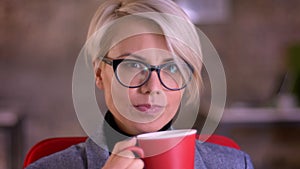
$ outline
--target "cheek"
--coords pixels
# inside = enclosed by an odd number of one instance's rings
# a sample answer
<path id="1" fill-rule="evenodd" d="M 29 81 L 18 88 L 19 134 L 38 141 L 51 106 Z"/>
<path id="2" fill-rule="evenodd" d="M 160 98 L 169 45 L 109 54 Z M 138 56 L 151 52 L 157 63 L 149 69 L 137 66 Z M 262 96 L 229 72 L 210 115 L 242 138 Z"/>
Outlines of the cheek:
<path id="1" fill-rule="evenodd" d="M 124 87 L 121 85 L 120 84 L 114 76 L 114 73 L 109 71 L 103 76 L 103 84 L 105 93 L 105 97 L 107 105 L 110 109 L 112 111 L 116 109 L 116 108 L 121 110 L 124 108 L 123 106 L 126 100 L 128 100 L 128 89 Z"/>
<path id="2" fill-rule="evenodd" d="M 129 89 L 128 92 L 128 97 L 131 104 L 133 104 L 135 101 L 136 100 L 140 99 L 138 98 L 142 96 L 139 94 L 138 95 L 137 88 L 132 88 L 134 89 Z"/>
<path id="3" fill-rule="evenodd" d="M 174 92 L 169 92 L 171 93 L 167 95 L 169 102 L 170 103 L 173 105 L 179 105 L 180 102 L 182 97 L 182 93 L 179 91 L 172 91 Z"/>
<path id="4" fill-rule="evenodd" d="M 129 103 L 128 88 L 127 88 L 123 86 L 118 82 L 116 78 L 113 78 L 111 82 L 110 90 L 111 92 L 111 97 L 112 101 L 119 111 L 126 110 L 127 106 L 128 108 Z"/>
<path id="5" fill-rule="evenodd" d="M 182 92 L 180 91 L 170 91 L 166 92 L 167 105 L 169 109 L 169 110 L 176 111 L 177 111 L 177 109 L 180 104 L 182 97 Z"/>

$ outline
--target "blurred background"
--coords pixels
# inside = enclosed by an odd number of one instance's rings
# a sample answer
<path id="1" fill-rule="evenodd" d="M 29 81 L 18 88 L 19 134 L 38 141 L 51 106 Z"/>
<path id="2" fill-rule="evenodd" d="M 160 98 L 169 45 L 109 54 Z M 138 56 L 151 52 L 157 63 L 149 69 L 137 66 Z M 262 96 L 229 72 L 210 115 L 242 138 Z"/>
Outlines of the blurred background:
<path id="1" fill-rule="evenodd" d="M 300 111 L 299 107 L 300 87 L 300 0 L 176 0 L 186 11 L 190 15 L 194 22 L 209 38 L 217 50 L 224 65 L 228 87 L 228 95 L 226 108 L 221 122 L 217 129 L 216 133 L 228 136 L 238 142 L 243 150 L 249 153 L 256 169 L 293 169 L 300 168 L 299 154 L 300 150 Z M 69 0 L 54 1 L 48 0 L 29 0 L 25 1 L 13 0 L 0 0 L 0 7 L 0 169 L 21 168 L 24 157 L 31 146 L 44 138 L 63 136 L 80 136 L 85 135 L 77 119 L 72 100 L 72 76 L 74 63 L 85 41 L 87 31 L 90 20 L 100 1 L 92 0 L 88 1 L 82 0 L 73 1 Z M 194 127 L 199 127 L 201 122 L 197 122 Z"/>

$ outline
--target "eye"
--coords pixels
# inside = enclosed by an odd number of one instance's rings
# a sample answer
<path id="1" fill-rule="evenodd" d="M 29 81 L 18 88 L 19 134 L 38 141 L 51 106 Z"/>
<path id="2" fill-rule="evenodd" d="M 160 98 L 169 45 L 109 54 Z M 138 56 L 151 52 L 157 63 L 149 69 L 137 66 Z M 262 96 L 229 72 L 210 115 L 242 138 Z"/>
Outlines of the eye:
<path id="1" fill-rule="evenodd" d="M 173 74 L 178 72 L 178 68 L 176 64 L 172 64 L 168 66 L 167 69 L 169 72 Z"/>
<path id="2" fill-rule="evenodd" d="M 146 66 L 143 66 L 143 64 L 136 62 L 129 62 L 125 64 L 127 65 L 126 66 L 129 68 L 142 69 Z"/>

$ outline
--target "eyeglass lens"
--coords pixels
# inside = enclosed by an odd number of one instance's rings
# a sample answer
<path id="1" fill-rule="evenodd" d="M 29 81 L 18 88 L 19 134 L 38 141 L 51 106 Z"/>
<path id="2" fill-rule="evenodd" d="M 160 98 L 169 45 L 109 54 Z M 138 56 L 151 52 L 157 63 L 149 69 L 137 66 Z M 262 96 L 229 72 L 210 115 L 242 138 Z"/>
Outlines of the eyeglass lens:
<path id="1" fill-rule="evenodd" d="M 148 81 L 151 75 L 151 67 L 148 65 L 144 63 L 138 61 L 132 60 L 128 60 L 124 59 L 121 63 L 120 62 L 115 72 L 119 81 L 124 85 L 130 87 L 138 87 L 142 85 Z M 184 87 L 191 76 L 192 73 L 190 69 L 187 65 L 186 63 L 179 64 L 179 65 L 174 62 L 170 62 L 160 66 L 157 69 L 159 77 L 161 82 L 166 88 L 173 89 L 180 89 Z"/>

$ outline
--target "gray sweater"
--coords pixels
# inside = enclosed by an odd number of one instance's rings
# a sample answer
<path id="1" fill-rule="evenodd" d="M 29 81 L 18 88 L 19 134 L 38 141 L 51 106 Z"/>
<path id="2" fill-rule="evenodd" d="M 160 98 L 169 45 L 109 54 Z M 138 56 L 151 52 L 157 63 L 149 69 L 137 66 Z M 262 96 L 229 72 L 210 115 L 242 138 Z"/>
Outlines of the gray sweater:
<path id="1" fill-rule="evenodd" d="M 102 148 L 92 141 L 92 139 L 87 139 L 86 142 L 75 145 L 68 148 L 64 150 L 41 159 L 27 167 L 26 169 L 101 169 L 104 165 L 109 156 L 109 152 L 105 149 Z M 253 166 L 249 157 L 246 153 L 232 148 L 222 146 L 209 143 L 202 143 L 199 141 L 196 142 L 195 161 L 195 169 L 253 169 Z"/>

